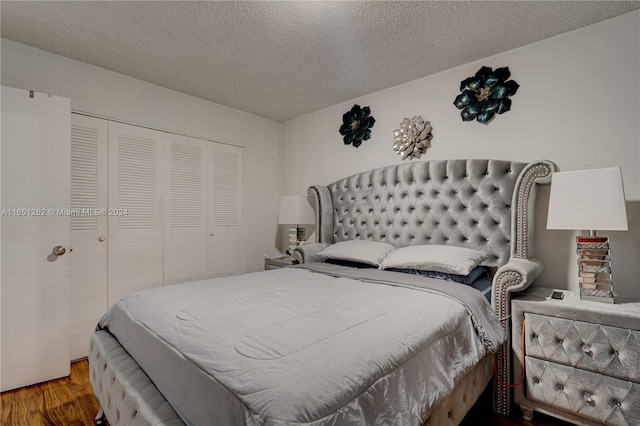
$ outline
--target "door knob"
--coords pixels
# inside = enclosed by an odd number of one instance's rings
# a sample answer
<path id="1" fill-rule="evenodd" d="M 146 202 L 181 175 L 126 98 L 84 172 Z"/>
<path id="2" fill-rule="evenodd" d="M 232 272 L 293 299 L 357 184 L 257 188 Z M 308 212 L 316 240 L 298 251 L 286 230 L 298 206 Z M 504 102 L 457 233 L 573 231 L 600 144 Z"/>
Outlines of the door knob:
<path id="1" fill-rule="evenodd" d="M 60 256 L 65 254 L 66 253 L 66 249 L 62 246 L 55 246 L 52 251 L 52 254 L 56 256 Z"/>
<path id="2" fill-rule="evenodd" d="M 100 242 L 104 242 L 106 238 L 103 236 L 98 236 L 97 239 Z"/>

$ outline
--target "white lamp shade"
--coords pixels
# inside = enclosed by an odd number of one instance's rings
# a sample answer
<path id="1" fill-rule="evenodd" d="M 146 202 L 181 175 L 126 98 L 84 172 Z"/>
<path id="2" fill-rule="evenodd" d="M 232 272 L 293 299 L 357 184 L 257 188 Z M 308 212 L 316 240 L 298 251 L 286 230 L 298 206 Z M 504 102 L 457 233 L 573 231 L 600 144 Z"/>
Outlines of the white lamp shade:
<path id="1" fill-rule="evenodd" d="M 553 173 L 550 192 L 547 225 L 547 229 L 586 230 L 607 230 L 611 231 L 628 229 L 621 167 L 594 169 Z"/>
<path id="2" fill-rule="evenodd" d="M 297 225 L 309 225 L 315 223 L 315 219 L 314 212 L 306 197 L 298 194 L 294 195 L 283 196 L 281 199 L 279 215 L 278 220 L 278 224 Z"/>

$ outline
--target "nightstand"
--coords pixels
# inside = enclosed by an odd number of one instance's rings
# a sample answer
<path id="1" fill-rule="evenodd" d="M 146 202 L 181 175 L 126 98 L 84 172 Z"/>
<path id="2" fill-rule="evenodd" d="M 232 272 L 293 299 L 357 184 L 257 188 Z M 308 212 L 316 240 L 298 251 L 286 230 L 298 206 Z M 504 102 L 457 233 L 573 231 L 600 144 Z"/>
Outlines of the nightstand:
<path id="1" fill-rule="evenodd" d="M 523 384 L 515 388 L 514 401 L 522 408 L 525 419 L 531 419 L 534 410 L 577 424 L 590 425 L 640 425 L 640 303 L 636 301 L 625 301 L 609 304 L 580 300 L 577 294 L 565 291 L 563 300 L 548 299 L 553 289 L 533 288 L 512 300 L 512 341 L 514 380 L 516 384 L 521 380 L 523 361 L 525 366 L 525 376 Z M 522 343 L 523 320 L 525 321 L 524 334 L 524 349 Z"/>
<path id="2" fill-rule="evenodd" d="M 284 256 L 286 257 L 274 259 L 265 259 L 265 263 L 264 266 L 265 270 L 277 269 L 297 264 L 297 261 L 292 257 Z"/>

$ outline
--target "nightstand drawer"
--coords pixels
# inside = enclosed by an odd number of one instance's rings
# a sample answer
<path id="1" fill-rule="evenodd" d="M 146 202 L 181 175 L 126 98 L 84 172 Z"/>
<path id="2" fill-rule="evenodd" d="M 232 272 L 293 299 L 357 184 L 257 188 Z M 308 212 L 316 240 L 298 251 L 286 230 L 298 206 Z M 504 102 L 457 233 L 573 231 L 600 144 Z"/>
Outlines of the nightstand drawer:
<path id="1" fill-rule="evenodd" d="M 550 316 L 531 313 L 525 313 L 526 325 L 526 355 L 611 376 L 640 383 L 640 331 Z"/>
<path id="2" fill-rule="evenodd" d="M 277 258 L 269 259 L 265 259 L 265 263 L 264 266 L 265 270 L 271 270 L 291 266 L 298 263 L 293 257 L 286 257 Z"/>
<path id="3" fill-rule="evenodd" d="M 278 269 L 282 268 L 282 266 L 270 264 L 265 263 L 265 270 L 269 270 Z"/>
<path id="4" fill-rule="evenodd" d="M 640 384 L 622 380 L 591 372 L 526 356 L 526 390 L 528 399 L 606 424 L 615 425 L 636 425 L 640 419 Z"/>

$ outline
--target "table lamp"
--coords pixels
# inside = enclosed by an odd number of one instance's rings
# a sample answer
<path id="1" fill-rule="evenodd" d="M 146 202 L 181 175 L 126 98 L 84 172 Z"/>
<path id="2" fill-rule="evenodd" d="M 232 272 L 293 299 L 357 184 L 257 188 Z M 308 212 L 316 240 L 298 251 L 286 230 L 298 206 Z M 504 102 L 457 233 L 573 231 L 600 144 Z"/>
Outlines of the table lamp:
<path id="1" fill-rule="evenodd" d="M 578 230 L 589 230 L 589 236 L 577 236 L 578 273 L 581 299 L 610 303 L 614 303 L 611 255 L 608 236 L 596 236 L 596 231 L 607 230 L 611 231 L 628 230 L 621 167 L 606 168 L 552 173 L 547 224 L 547 229 Z"/>
<path id="2" fill-rule="evenodd" d="M 305 229 L 303 225 L 310 225 L 315 223 L 315 217 L 314 212 L 306 197 L 302 195 L 297 194 L 293 195 L 282 196 L 281 200 L 278 220 L 278 224 L 285 225 L 296 225 L 289 228 L 289 250 L 290 254 L 294 250 L 296 246 L 305 241 Z"/>

